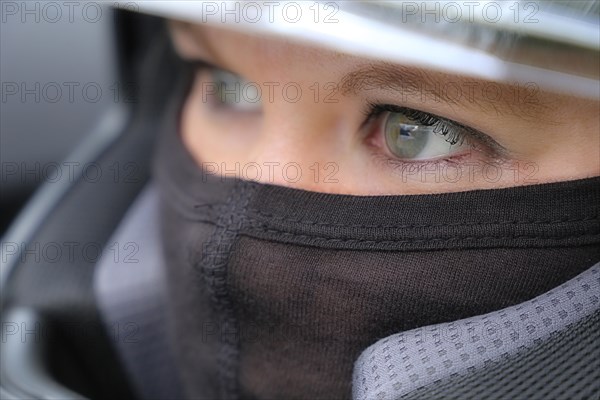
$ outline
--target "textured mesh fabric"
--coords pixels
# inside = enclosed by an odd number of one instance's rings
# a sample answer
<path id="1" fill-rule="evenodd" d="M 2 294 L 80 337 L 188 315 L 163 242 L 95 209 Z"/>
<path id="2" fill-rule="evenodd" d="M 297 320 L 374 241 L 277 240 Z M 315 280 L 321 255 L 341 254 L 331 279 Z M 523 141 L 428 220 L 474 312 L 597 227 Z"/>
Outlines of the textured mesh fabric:
<path id="1" fill-rule="evenodd" d="M 597 311 L 591 315 L 554 333 L 540 344 L 521 350 L 513 357 L 490 364 L 475 373 L 449 379 L 421 388 L 402 397 L 402 399 L 483 399 L 528 399 L 537 400 L 554 399 L 559 400 L 596 399 L 600 398 L 600 312 Z"/>
<path id="2" fill-rule="evenodd" d="M 447 396 L 454 398 L 547 398 L 570 397 L 566 394 L 581 396 L 598 393 L 598 381 L 592 378 L 599 375 L 597 356 L 600 344 L 598 317 L 600 306 L 600 263 L 557 288 L 524 303 L 487 314 L 449 323 L 425 327 L 393 335 L 374 344 L 363 353 L 356 364 L 354 378 L 354 398 L 361 399 L 437 398 Z"/>
<path id="3" fill-rule="evenodd" d="M 371 344 L 394 333 L 483 314 L 524 302 L 565 282 L 600 261 L 598 214 L 600 199 L 600 178 L 526 187 L 436 195 L 363 197 L 324 194 L 210 176 L 187 153 L 177 133 L 177 106 L 171 126 L 166 127 L 156 166 L 156 175 L 162 199 L 161 213 L 168 291 L 168 323 L 187 398 L 320 399 L 350 398 L 352 391 L 352 372 L 355 359 Z"/>

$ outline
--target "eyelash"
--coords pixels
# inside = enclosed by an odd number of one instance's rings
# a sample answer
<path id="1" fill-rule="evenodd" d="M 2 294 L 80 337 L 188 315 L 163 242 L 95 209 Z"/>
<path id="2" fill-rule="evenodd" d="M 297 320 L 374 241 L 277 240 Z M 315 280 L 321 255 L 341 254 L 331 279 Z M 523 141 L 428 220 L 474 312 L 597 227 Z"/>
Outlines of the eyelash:
<path id="1" fill-rule="evenodd" d="M 369 103 L 365 113 L 365 124 L 374 121 L 383 114 L 387 112 L 396 113 L 401 113 L 419 123 L 424 125 L 434 127 L 434 133 L 447 138 L 445 140 L 451 145 L 460 145 L 466 142 L 478 150 L 484 152 L 493 157 L 499 159 L 505 158 L 506 154 L 506 149 L 501 145 L 489 136 L 475 129 L 452 120 L 425 112 L 405 107 L 388 104 Z"/>
<path id="2" fill-rule="evenodd" d="M 387 104 L 379 104 L 369 103 L 369 110 L 367 114 L 367 121 L 376 119 L 386 112 L 401 113 L 420 124 L 432 127 L 435 134 L 446 137 L 446 141 L 452 145 L 461 144 L 467 139 L 468 132 L 471 128 L 465 126 L 444 118 L 435 116 L 424 112 L 408 108 Z"/>

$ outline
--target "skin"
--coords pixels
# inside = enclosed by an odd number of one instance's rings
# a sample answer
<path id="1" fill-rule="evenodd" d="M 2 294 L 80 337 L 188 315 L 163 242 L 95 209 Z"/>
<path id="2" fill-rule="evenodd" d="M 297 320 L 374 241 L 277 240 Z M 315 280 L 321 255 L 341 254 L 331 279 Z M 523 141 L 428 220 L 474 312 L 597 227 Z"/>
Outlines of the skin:
<path id="1" fill-rule="evenodd" d="M 178 53 L 185 59 L 200 59 L 236 74 L 262 88 L 262 104 L 252 111 L 241 111 L 235 108 L 219 106 L 206 89 L 214 82 L 210 69 L 199 70 L 182 113 L 181 134 L 183 142 L 198 164 L 218 174 L 325 193 L 361 195 L 396 195 L 438 193 L 504 187 L 587 178 L 600 175 L 600 102 L 540 91 L 535 85 L 521 86 L 495 84 L 491 95 L 483 90 L 488 82 L 400 65 L 392 66 L 327 50 L 308 47 L 280 39 L 255 37 L 212 27 L 170 22 L 171 35 Z M 452 120 L 482 132 L 502 147 L 501 152 L 476 139 L 469 139 L 460 155 L 417 162 L 400 160 L 387 148 L 382 129 L 383 116 L 365 122 L 369 103 L 394 105 L 418 110 Z M 303 95 L 296 101 L 288 101 L 296 96 L 295 88 L 289 89 L 287 101 L 281 88 L 288 83 L 300 86 Z M 461 99 L 453 98 L 449 82 L 463 89 Z M 441 85 L 450 89 L 432 94 Z M 273 96 L 268 98 L 273 81 L 281 85 L 271 88 Z M 315 83 L 320 91 L 315 99 Z"/>

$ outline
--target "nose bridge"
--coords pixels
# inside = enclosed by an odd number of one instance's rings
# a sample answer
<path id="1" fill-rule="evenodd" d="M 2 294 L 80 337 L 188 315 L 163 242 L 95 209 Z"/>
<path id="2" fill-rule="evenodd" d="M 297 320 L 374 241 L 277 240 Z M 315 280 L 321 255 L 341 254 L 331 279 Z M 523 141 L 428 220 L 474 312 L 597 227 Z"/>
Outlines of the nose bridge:
<path id="1" fill-rule="evenodd" d="M 260 180 L 264 183 L 268 183 L 310 190 L 314 190 L 319 182 L 319 171 L 325 166 L 342 162 L 349 138 L 345 134 L 342 124 L 343 119 L 336 107 L 324 107 L 304 98 L 296 102 L 283 101 L 265 105 L 263 111 L 264 119 L 260 134 L 251 157 L 258 164 L 269 168 L 269 174 L 263 174 Z"/>

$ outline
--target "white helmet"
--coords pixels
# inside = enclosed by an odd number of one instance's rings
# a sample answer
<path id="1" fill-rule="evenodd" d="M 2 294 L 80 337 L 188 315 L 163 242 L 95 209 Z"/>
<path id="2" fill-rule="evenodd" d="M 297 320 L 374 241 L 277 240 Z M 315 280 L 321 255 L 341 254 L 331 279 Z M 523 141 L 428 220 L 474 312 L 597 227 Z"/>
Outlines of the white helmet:
<path id="1" fill-rule="evenodd" d="M 249 33 L 276 35 L 365 57 L 434 69 L 499 82 L 534 83 L 547 90 L 563 92 L 585 97 L 600 98 L 600 51 L 599 1 L 430 1 L 426 2 L 404 1 L 232 1 L 148 0 L 136 2 L 121 0 L 114 3 L 120 7 L 190 22 L 217 25 Z"/>

